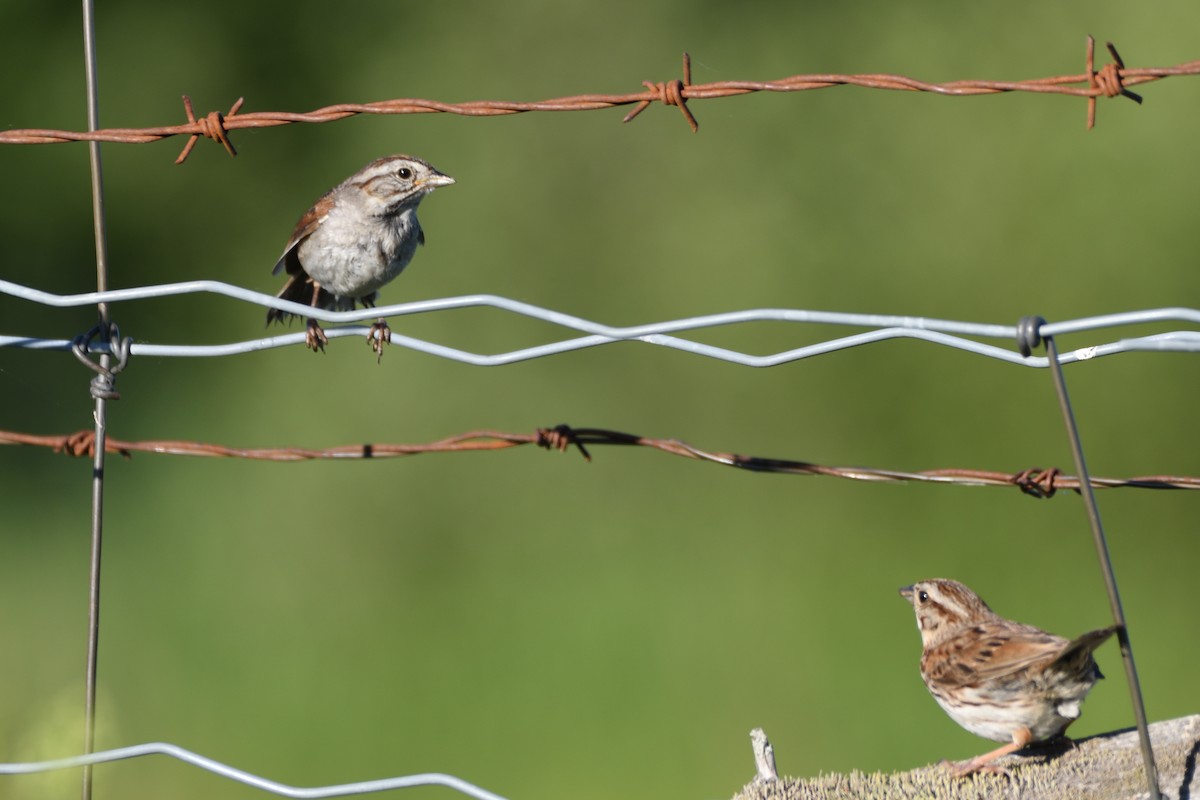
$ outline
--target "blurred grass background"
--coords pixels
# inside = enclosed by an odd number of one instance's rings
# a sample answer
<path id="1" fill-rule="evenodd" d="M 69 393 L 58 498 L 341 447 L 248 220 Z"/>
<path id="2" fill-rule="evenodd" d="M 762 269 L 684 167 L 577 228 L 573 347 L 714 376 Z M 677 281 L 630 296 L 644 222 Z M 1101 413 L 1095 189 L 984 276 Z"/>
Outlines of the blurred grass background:
<path id="1" fill-rule="evenodd" d="M 1108 608 L 1079 497 L 1036 501 L 1013 491 L 870 484 L 740 473 L 636 449 L 596 449 L 594 462 L 531 450 L 363 463 L 266 464 L 139 455 L 108 467 L 98 748 L 164 739 L 288 784 L 315 785 L 426 771 L 449 771 L 511 798 L 728 797 L 754 774 L 747 731 L 764 726 L 785 774 L 900 768 L 979 753 L 988 744 L 958 729 L 929 699 L 918 677 L 919 639 L 896 587 L 933 575 L 963 579 L 1002 613 L 1068 635 L 1105 623 Z M 1084 132 L 1084 101 L 1031 95 L 956 99 L 849 88 L 693 102 L 702 130 L 692 136 L 674 109 L 654 107 L 625 127 L 621 110 L 476 119 L 443 115 L 380 117 L 234 133 L 238 159 L 203 141 L 183 167 L 171 163 L 184 141 L 104 146 L 112 286 L 212 278 L 274 293 L 271 268 L 296 219 L 321 192 L 382 153 L 417 153 L 460 181 L 421 206 L 428 244 L 382 303 L 489 291 L 616 325 L 763 306 L 920 315 L 1011 324 L 1031 312 L 1053 319 L 1198 302 L 1196 178 L 1200 80 L 1179 77 L 1145 87 L 1146 105 L 1101 100 L 1097 131 Z M 532 100 L 585 92 L 624 92 L 678 75 L 680 52 L 692 52 L 694 81 L 776 78 L 804 72 L 895 72 L 929 80 L 1026 78 L 1082 72 L 1085 35 L 1115 40 L 1129 66 L 1167 66 L 1198 57 L 1196 3 L 742 3 L 353 2 L 177 5 L 128 0 L 99 4 L 101 123 L 135 127 L 180 122 L 183 92 L 205 113 L 246 96 L 246 110 L 294 110 L 396 97 Z M 109 432 L 120 438 L 182 438 L 250 447 L 424 441 L 479 427 L 523 431 L 560 422 L 608 427 L 749 454 L 897 468 L 1072 466 L 1048 375 L 914 342 L 896 342 L 759 371 L 631 343 L 489 370 L 391 348 L 380 367 L 362 343 L 337 339 L 323 358 L 296 348 L 208 361 L 135 358 L 119 381 Z M 0 761 L 63 756 L 80 750 L 90 464 L 34 448 L 0 448 Z M 1099 495 L 1153 720 L 1197 711 L 1196 496 L 1124 489 Z M 1067 368 L 1090 467 L 1096 475 L 1200 472 L 1196 441 L 1197 368 L 1190 355 L 1141 353 Z M 95 288 L 85 146 L 1 147 L 0 276 L 51 292 Z M 74 4 L 8 4 L 0 8 L 0 127 L 84 127 L 81 24 Z M 90 427 L 89 375 L 68 355 L 0 349 L 0 428 L 57 434 Z M 261 335 L 263 310 L 207 296 L 116 305 L 121 331 L 147 343 L 227 342 Z M 160 758 L 99 768 L 95 797 L 251 798 L 262 794 Z M 395 320 L 396 331 L 485 353 L 550 340 L 562 333 L 490 310 Z M 3 333 L 69 337 L 92 326 L 93 309 L 54 310 L 0 296 Z M 1116 647 L 1098 654 L 1110 680 L 1095 690 L 1074 736 L 1132 724 Z M 702 333 L 703 340 L 768 353 L 833 332 L 765 325 Z M 4 798 L 73 797 L 77 774 L 0 779 Z M 404 798 L 448 797 L 447 789 L 425 789 Z M 1067 336 L 1063 349 L 1097 341 Z"/>

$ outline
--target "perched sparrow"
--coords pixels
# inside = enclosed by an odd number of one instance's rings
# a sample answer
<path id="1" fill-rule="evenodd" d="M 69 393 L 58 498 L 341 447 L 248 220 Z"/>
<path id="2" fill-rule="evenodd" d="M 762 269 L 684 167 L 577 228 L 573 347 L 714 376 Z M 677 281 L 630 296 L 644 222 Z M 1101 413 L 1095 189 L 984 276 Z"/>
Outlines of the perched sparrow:
<path id="1" fill-rule="evenodd" d="M 423 197 L 437 187 L 449 185 L 456 181 L 420 159 L 402 154 L 377 159 L 323 195 L 299 221 L 272 273 L 286 269 L 289 279 L 277 297 L 327 310 L 354 310 L 356 302 L 373 309 L 380 288 L 395 278 L 406 266 L 425 237 L 415 212 Z M 383 344 L 390 341 L 390 329 L 383 318 L 371 326 L 368 342 L 381 357 Z M 328 339 L 315 318 L 308 318 L 306 341 L 310 349 L 323 351 Z M 275 308 L 267 312 L 267 324 L 294 316 Z"/>
<path id="2" fill-rule="evenodd" d="M 1033 743 L 1059 736 L 1080 714 L 1080 705 L 1101 674 L 1091 653 L 1115 632 L 1115 627 L 1099 629 L 1070 640 L 998 616 L 968 587 L 952 580 L 933 578 L 898 590 L 913 605 L 924 648 L 919 669 L 930 694 L 955 722 L 975 735 L 1009 744 L 953 767 L 959 777 L 977 771 L 989 762 Z"/>

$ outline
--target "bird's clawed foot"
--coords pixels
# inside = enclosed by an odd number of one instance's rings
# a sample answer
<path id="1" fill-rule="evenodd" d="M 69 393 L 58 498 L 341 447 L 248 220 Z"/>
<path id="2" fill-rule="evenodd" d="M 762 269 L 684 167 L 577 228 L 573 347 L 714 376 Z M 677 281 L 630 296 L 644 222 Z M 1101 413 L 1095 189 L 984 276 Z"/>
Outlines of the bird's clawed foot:
<path id="1" fill-rule="evenodd" d="M 1008 770 L 992 763 L 997 759 L 1018 751 L 1032 743 L 1033 739 L 1031 731 L 1027 728 L 1018 728 L 1013 734 L 1013 742 L 964 762 L 957 763 L 941 762 L 950 768 L 954 777 L 961 778 L 980 772 L 987 772 L 1006 776 L 1010 775 Z"/>
<path id="2" fill-rule="evenodd" d="M 315 352 L 319 351 L 323 353 L 328 340 L 327 336 L 315 318 L 309 318 L 307 321 L 306 334 L 306 346 L 310 349 Z"/>
<path id="3" fill-rule="evenodd" d="M 383 348 L 384 344 L 390 344 L 391 340 L 391 332 L 387 320 L 380 319 L 372 324 L 367 335 L 367 342 L 372 349 L 377 355 L 377 363 L 381 363 Z"/>

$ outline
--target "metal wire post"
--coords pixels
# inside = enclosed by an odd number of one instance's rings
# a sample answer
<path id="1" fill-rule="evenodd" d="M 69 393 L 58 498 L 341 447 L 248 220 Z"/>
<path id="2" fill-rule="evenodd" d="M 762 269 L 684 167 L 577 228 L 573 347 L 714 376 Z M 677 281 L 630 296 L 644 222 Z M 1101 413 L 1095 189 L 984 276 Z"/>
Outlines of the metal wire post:
<path id="1" fill-rule="evenodd" d="M 89 575 L 88 626 L 85 686 L 85 724 L 83 753 L 90 755 L 94 750 L 95 715 L 99 617 L 103 498 L 103 474 L 105 458 L 104 440 L 106 431 L 105 418 L 107 401 L 103 398 L 95 398 L 96 448 L 93 466 L 92 499 L 91 552 Z M 92 785 L 92 768 L 90 764 L 83 767 L 82 800 L 90 800 Z M 107 360 L 106 356 L 101 358 L 102 367 Z"/>
<path id="2" fill-rule="evenodd" d="M 1080 483 L 1079 487 L 1091 526 L 1095 546 L 1102 570 L 1127 678 L 1146 772 L 1150 800 L 1160 800 L 1159 783 L 1143 700 L 1126 623 L 1103 527 L 1087 469 L 1076 423 L 1070 402 L 1056 344 L 1052 336 L 1043 336 L 1051 371 Z M 1022 321 L 1019 328 L 1036 340 L 1037 329 L 1044 320 L 1031 320 Z M 1023 353 L 1027 347 L 1028 338 L 1021 343 Z"/>
<path id="3" fill-rule="evenodd" d="M 91 754 L 94 748 L 101 558 L 107 398 L 93 389 L 94 404 L 95 446 L 92 480 L 91 552 L 89 576 L 88 624 L 85 688 L 84 753 Z M 99 142 L 93 141 L 89 143 L 96 256 L 97 287 L 99 291 L 107 290 L 107 262 L 102 170 Z M 82 0 L 88 121 L 89 131 L 99 130 L 94 7 L 93 0 Z M 92 768 L 90 764 L 83 767 L 81 796 L 83 800 L 90 800 L 92 793 Z M 107 303 L 100 302 L 98 308 L 101 329 L 108 338 L 110 324 Z M 107 373 L 110 366 L 110 356 L 106 354 L 99 358 L 100 369 Z"/>

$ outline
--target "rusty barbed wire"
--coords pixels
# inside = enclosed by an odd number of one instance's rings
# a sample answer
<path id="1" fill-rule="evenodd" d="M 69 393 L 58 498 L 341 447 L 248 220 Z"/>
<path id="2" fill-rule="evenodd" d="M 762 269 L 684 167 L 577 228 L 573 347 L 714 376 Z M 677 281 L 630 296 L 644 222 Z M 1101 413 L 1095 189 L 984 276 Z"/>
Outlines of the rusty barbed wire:
<path id="1" fill-rule="evenodd" d="M 683 53 L 683 78 L 663 82 L 643 81 L 643 92 L 618 94 L 584 94 L 531 102 L 493 101 L 488 100 L 454 103 L 415 98 L 403 98 L 360 104 L 335 104 L 307 112 L 239 112 L 245 99 L 240 97 L 226 114 L 214 111 L 197 118 L 188 95 L 183 97 L 187 123 L 145 128 L 111 128 L 88 132 L 42 129 L 14 129 L 0 132 L 0 144 L 41 144 L 77 141 L 99 141 L 119 143 L 147 143 L 183 134 L 190 137 L 175 163 L 184 162 L 200 136 L 220 142 L 231 156 L 237 154 L 228 133 L 236 129 L 273 127 L 295 123 L 325 123 L 361 114 L 447 113 L 465 116 L 497 116 L 531 112 L 580 111 L 635 105 L 622 121 L 629 122 L 654 103 L 677 107 L 693 132 L 698 131 L 698 122 L 686 103 L 690 100 L 720 98 L 758 92 L 794 92 L 848 85 L 885 90 L 927 92 L 950 96 L 972 96 L 1013 92 L 1027 92 L 1082 97 L 1088 99 L 1087 128 L 1095 127 L 1096 98 L 1124 96 L 1141 104 L 1142 98 L 1128 88 L 1172 76 L 1200 74 L 1200 59 L 1165 68 L 1127 68 L 1110 41 L 1106 46 L 1114 61 L 1097 71 L 1094 67 L 1094 38 L 1088 36 L 1084 73 L 1016 81 L 966 80 L 937 83 L 891 74 L 802 74 L 771 81 L 721 81 L 697 85 L 691 82 L 690 55 Z"/>
<path id="2" fill-rule="evenodd" d="M 321 449 L 299 448 L 240 448 L 183 440 L 125 441 L 107 436 L 106 452 L 131 458 L 134 452 L 286 462 L 347 459 L 356 460 L 400 457 L 439 452 L 494 451 L 529 445 L 560 452 L 576 449 L 587 462 L 593 460 L 588 446 L 609 445 L 646 447 L 672 455 L 758 472 L 823 476 L 874 482 L 920 482 L 980 486 L 1015 487 L 1032 497 L 1049 498 L 1060 490 L 1079 491 L 1080 480 L 1055 468 L 1030 468 L 1014 473 L 974 469 L 939 469 L 915 471 L 820 465 L 811 462 L 743 455 L 702 449 L 679 440 L 648 437 L 600 428 L 574 428 L 568 425 L 556 425 L 529 433 L 477 430 L 422 444 L 354 444 Z M 0 444 L 38 446 L 74 457 L 93 457 L 96 439 L 89 429 L 66 435 L 40 435 L 0 430 Z M 1151 475 L 1126 478 L 1091 477 L 1093 488 L 1200 489 L 1200 476 Z"/>

